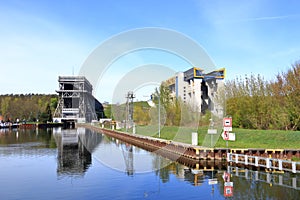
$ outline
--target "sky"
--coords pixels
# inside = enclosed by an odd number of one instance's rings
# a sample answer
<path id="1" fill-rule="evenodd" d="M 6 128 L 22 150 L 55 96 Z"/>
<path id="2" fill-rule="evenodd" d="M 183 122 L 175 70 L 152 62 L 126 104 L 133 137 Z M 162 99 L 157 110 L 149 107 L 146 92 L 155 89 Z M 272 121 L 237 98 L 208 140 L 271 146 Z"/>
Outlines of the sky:
<path id="1" fill-rule="evenodd" d="M 0 0 L 0 94 L 40 93 L 45 94 L 54 94 L 58 87 L 58 75 L 78 75 L 83 65 L 91 54 L 106 41 L 115 36 L 131 30 L 140 29 L 151 27 L 175 31 L 186 36 L 200 45 L 214 62 L 217 69 L 226 67 L 226 79 L 230 80 L 240 76 L 261 74 L 266 80 L 273 80 L 278 73 L 287 71 L 294 63 L 300 60 L 300 16 L 299 12 L 300 2 L 296 0 L 284 1 L 279 0 L 235 1 L 177 0 L 129 0 L 99 1 L 45 0 L 41 1 L 33 0 Z M 192 67 L 189 62 L 174 54 L 157 49 L 140 49 L 142 50 L 127 53 L 112 61 L 108 68 L 102 73 L 94 87 L 94 95 L 98 100 L 112 102 L 116 87 L 125 76 L 141 66 L 152 64 L 166 66 L 174 71 L 184 71 Z M 145 84 L 137 87 L 137 99 L 148 98 L 154 84 L 150 85 Z M 138 79 L 143 79 L 147 74 L 138 74 Z"/>

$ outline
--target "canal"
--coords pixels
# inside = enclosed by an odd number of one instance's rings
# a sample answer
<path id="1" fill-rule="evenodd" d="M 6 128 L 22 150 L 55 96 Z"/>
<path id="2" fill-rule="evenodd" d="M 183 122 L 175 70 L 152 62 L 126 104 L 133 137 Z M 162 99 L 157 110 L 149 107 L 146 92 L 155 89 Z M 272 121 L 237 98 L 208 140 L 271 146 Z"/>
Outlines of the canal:
<path id="1" fill-rule="evenodd" d="M 118 140 L 83 128 L 73 129 L 36 129 L 12 130 L 0 129 L 0 199 L 7 200 L 60 199 L 64 200 L 85 199 L 300 199 L 300 175 L 288 173 L 281 174 L 262 171 L 255 171 L 251 169 L 233 168 L 223 163 L 209 163 L 203 167 L 193 164 L 177 162 L 153 152 L 149 152 Z"/>

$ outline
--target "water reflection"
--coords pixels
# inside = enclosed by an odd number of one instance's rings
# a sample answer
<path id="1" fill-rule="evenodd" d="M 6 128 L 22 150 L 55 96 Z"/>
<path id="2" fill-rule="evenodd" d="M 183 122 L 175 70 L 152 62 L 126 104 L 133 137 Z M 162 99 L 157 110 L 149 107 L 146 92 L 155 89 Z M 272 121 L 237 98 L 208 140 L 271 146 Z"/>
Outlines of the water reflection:
<path id="1" fill-rule="evenodd" d="M 90 199 L 98 199 L 104 195 L 108 197 L 114 197 L 114 191 L 123 189 L 121 195 L 129 191 L 135 195 L 142 194 L 142 196 L 135 196 L 135 199 L 146 198 L 168 199 L 172 193 L 174 199 L 181 197 L 188 199 L 196 196 L 205 199 L 225 199 L 230 192 L 231 181 L 233 183 L 231 199 L 297 199 L 300 195 L 300 175 L 288 173 L 280 174 L 274 172 L 272 173 L 228 166 L 226 163 L 217 161 L 197 161 L 184 158 L 175 159 L 179 156 L 160 151 L 155 153 L 144 150 L 123 142 L 89 130 L 77 128 L 72 130 L 54 129 L 44 130 L 40 129 L 26 130 L 4 131 L 0 133 L 0 159 L 1 163 L 0 180 L 0 188 L 5 188 L 4 197 L 8 197 L 16 192 L 14 188 L 18 186 L 18 198 L 3 198 L 7 199 L 21 199 L 25 194 L 28 198 L 35 193 L 29 192 L 28 188 L 20 189 L 24 187 L 24 182 L 39 188 L 41 179 L 48 180 L 47 187 L 58 193 L 65 194 L 65 189 L 71 197 L 65 199 L 74 199 L 80 192 L 73 195 L 74 190 L 73 185 L 68 185 L 69 178 L 76 178 L 76 184 L 81 185 L 75 189 L 91 194 L 99 194 Z M 228 174 L 229 179 L 224 177 L 224 172 Z M 67 187 L 61 190 L 61 183 Z M 94 176 L 84 176 L 90 172 Z M 36 191 L 36 196 L 41 194 L 41 191 Z M 148 172 L 141 175 L 140 172 Z M 121 189 L 119 183 L 123 184 Z M 45 169 L 42 173 L 40 169 Z"/>
<path id="2" fill-rule="evenodd" d="M 86 135 L 85 130 L 80 129 L 76 130 L 72 129 L 66 129 L 56 128 L 53 132 L 57 146 L 57 161 L 58 159 L 57 165 L 58 165 L 57 169 L 57 173 L 59 177 L 70 176 L 76 177 L 77 176 L 83 176 L 91 164 L 92 160 L 91 152 L 87 150 L 88 143 L 83 144 L 82 140 L 86 141 L 85 138 Z"/>

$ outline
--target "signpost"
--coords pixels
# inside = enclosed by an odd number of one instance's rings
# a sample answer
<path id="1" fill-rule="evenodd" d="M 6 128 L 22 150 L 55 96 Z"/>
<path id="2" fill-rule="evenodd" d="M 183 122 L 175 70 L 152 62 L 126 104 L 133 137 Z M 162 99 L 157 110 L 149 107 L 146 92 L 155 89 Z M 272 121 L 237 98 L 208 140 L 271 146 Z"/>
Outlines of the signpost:
<path id="1" fill-rule="evenodd" d="M 230 174 L 226 172 L 225 171 L 223 175 L 224 185 L 224 197 L 232 197 L 233 195 L 233 182 L 230 182 Z"/>
<path id="2" fill-rule="evenodd" d="M 223 139 L 226 140 L 226 144 L 227 150 L 228 152 L 228 140 L 235 141 L 235 133 L 230 133 L 231 130 L 232 132 L 232 119 L 231 117 L 227 117 L 223 119 L 223 128 L 224 132 L 222 134 Z M 233 182 L 230 182 L 230 174 L 226 172 L 225 171 L 223 176 L 224 182 L 224 197 L 232 197 L 233 195 Z"/>
<path id="3" fill-rule="evenodd" d="M 227 182 L 232 184 L 232 185 L 228 184 L 225 183 L 224 186 L 224 197 L 232 197 L 233 196 L 233 182 Z"/>
<path id="4" fill-rule="evenodd" d="M 227 118 L 229 117 L 223 119 L 223 130 L 225 131 L 229 131 L 227 132 L 232 131 L 232 118 Z"/>

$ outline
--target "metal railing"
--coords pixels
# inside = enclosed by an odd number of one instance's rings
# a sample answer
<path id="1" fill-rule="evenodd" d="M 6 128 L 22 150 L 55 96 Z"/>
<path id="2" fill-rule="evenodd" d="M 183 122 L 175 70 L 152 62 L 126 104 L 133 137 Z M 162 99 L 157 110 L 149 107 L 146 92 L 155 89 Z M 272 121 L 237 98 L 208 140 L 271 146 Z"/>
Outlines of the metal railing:
<path id="1" fill-rule="evenodd" d="M 300 185 L 299 178 L 297 181 L 297 177 L 291 176 L 288 174 L 273 173 L 269 173 L 261 171 L 254 171 L 246 169 L 244 169 L 236 167 L 228 166 L 228 173 L 229 173 L 233 176 L 240 177 L 244 178 L 248 180 L 252 180 L 262 182 L 269 184 L 276 185 L 288 188 L 292 188 L 298 190 L 300 190 Z"/>
<path id="2" fill-rule="evenodd" d="M 274 158 L 270 158 L 255 156 L 246 155 L 242 154 L 228 153 L 227 156 L 227 161 L 230 162 L 238 164 L 251 165 L 257 167 L 263 167 L 267 169 L 270 169 L 282 171 L 286 171 L 294 173 L 300 173 L 300 162 L 294 162 L 294 161 L 278 159 Z"/>

